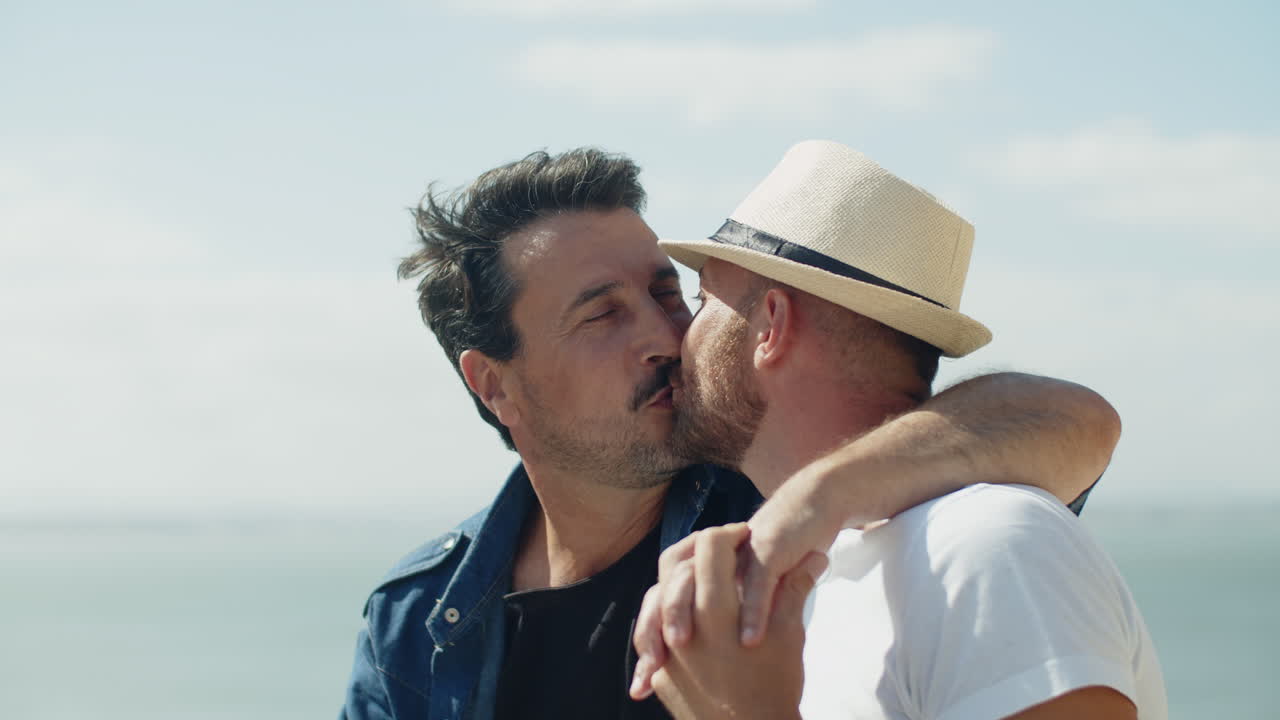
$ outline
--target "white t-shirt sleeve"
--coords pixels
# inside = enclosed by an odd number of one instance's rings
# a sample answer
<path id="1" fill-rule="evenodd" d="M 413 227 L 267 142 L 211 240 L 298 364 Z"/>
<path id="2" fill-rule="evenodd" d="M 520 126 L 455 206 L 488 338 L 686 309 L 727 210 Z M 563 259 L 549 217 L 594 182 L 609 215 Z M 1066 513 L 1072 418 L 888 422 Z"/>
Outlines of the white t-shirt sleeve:
<path id="1" fill-rule="evenodd" d="M 900 645 L 887 659 L 889 674 L 897 680 L 897 694 L 917 716 L 947 720 L 1002 718 L 1072 690 L 1094 685 L 1110 686 L 1137 703 L 1134 664 L 1142 627 L 1136 608 L 1112 562 L 1069 512 L 1049 494 L 1023 487 L 981 486 L 945 499 L 928 509 L 928 518 L 896 557 L 887 559 L 884 571 Z"/>

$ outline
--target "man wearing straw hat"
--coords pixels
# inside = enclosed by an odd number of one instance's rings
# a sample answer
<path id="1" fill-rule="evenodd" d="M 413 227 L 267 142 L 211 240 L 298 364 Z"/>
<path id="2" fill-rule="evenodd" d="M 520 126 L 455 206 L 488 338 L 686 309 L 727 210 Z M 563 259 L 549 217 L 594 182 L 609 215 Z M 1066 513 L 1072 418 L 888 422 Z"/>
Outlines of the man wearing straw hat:
<path id="1" fill-rule="evenodd" d="M 690 317 L 675 270 L 639 214 L 644 198 L 636 166 L 625 157 L 584 148 L 553 156 L 540 152 L 490 171 L 450 199 L 429 195 L 415 213 L 422 247 L 400 266 L 403 277 L 418 277 L 421 312 L 471 393 L 478 410 L 522 459 L 490 507 L 403 558 L 369 597 L 342 716 L 349 719 L 402 718 L 667 717 L 657 699 L 638 705 L 628 699 L 631 624 L 643 595 L 657 577 L 657 554 L 696 528 L 747 519 L 761 498 L 744 478 L 714 467 L 693 465 L 669 444 L 674 422 L 669 379 Z M 891 434 L 842 446 L 808 473 L 812 489 L 772 503 L 775 518 L 822 517 L 816 527 L 882 518 L 971 482 L 1038 481 L 1065 501 L 1077 497 L 1105 468 L 1119 431 L 1113 410 L 1095 394 L 1071 383 L 1008 374 L 966 382 L 890 425 Z M 801 533 L 787 532 L 760 566 L 786 571 L 816 545 Z"/>
<path id="2" fill-rule="evenodd" d="M 911 411 L 928 395 L 939 353 L 961 357 L 989 342 L 985 326 L 957 311 L 972 247 L 973 227 L 929 196 L 843 144 L 813 141 L 796 145 L 708 241 L 661 241 L 670 257 L 699 271 L 703 304 L 685 336 L 681 370 L 672 377 L 677 418 L 673 441 L 687 455 L 742 470 L 770 500 L 750 523 L 703 530 L 663 553 L 660 584 L 647 594 L 635 640 L 642 656 L 632 695 L 645 696 L 651 685 L 678 717 L 1027 719 L 1068 718 L 1166 718 L 1167 708 L 1160 668 L 1140 613 L 1112 562 L 1071 513 L 1046 493 L 1033 487 L 976 485 L 920 505 L 883 524 L 859 531 L 820 521 L 803 532 L 825 534 L 829 560 L 815 553 L 783 579 L 766 631 L 739 633 L 738 557 L 776 541 L 778 520 L 769 509 L 796 491 L 794 474 L 849 438 L 886 433 L 885 419 Z"/>

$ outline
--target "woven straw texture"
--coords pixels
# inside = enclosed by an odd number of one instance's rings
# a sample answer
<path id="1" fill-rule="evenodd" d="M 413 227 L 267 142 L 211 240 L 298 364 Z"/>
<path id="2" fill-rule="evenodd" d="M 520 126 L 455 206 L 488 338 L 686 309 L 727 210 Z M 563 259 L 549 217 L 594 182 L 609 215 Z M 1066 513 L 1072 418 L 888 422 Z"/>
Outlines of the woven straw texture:
<path id="1" fill-rule="evenodd" d="M 662 248 L 676 260 L 698 270 L 707 256 L 717 257 L 818 296 L 936 345 L 949 357 L 965 355 L 990 341 L 991 333 L 985 326 L 958 312 L 974 238 L 973 226 L 937 201 L 933 196 L 893 175 L 861 153 L 832 141 L 807 141 L 791 148 L 776 168 L 754 189 L 729 218 L 784 240 L 824 254 L 942 304 L 943 308 L 897 291 L 854 280 L 779 257 L 713 241 L 661 241 Z"/>

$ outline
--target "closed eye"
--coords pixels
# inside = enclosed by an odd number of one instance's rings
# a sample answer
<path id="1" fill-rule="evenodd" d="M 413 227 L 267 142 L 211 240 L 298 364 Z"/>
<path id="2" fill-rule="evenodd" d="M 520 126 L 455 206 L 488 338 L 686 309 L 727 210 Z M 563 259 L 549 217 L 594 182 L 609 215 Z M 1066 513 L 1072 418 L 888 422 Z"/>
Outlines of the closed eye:
<path id="1" fill-rule="evenodd" d="M 667 287 L 652 289 L 651 296 L 661 304 L 669 313 L 685 309 L 685 304 L 683 294 L 678 286 L 672 287 L 667 285 Z"/>

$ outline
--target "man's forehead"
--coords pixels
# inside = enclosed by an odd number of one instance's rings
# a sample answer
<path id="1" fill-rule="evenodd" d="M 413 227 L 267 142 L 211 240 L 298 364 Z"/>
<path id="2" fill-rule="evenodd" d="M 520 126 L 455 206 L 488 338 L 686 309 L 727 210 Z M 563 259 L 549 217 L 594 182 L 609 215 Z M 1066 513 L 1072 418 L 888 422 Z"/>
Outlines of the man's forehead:
<path id="1" fill-rule="evenodd" d="M 566 212 L 538 219 L 508 238 L 504 250 L 511 267 L 533 270 L 537 266 L 545 266 L 549 269 L 566 264 L 615 263 L 629 262 L 634 265 L 641 259 L 666 258 L 657 248 L 655 235 L 638 215 L 627 209 L 608 211 L 591 210 Z"/>
<path id="2" fill-rule="evenodd" d="M 634 212 L 627 210 L 609 211 L 579 211 L 541 219 L 509 238 L 505 249 L 508 265 L 524 287 L 525 293 L 533 289 L 547 301 L 563 306 L 580 300 L 584 294 L 600 295 L 618 288 L 636 285 L 646 286 L 655 281 L 678 276 L 669 258 L 657 248 L 656 236 Z"/>
<path id="3" fill-rule="evenodd" d="M 636 286 L 643 287 L 666 281 L 679 282 L 679 276 L 674 266 L 669 263 L 655 258 L 652 262 L 629 264 L 616 263 L 605 266 L 596 266 L 585 268 L 580 273 L 566 277 L 560 285 L 563 289 L 566 297 L 581 297 L 585 292 L 598 296 L 614 291 Z"/>

